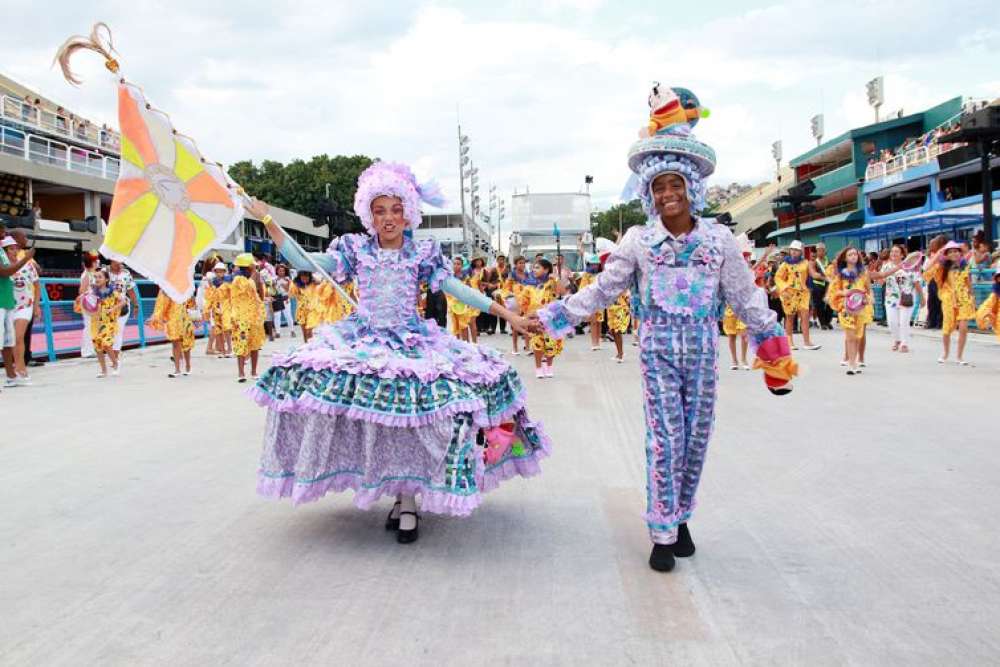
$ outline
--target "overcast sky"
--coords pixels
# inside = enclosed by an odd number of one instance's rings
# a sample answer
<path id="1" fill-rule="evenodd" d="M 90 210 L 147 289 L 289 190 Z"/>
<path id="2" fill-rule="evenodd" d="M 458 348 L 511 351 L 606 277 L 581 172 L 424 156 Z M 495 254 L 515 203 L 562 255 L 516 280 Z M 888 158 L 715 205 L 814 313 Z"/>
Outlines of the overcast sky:
<path id="1" fill-rule="evenodd" d="M 595 204 L 614 202 L 626 179 L 625 153 L 647 115 L 646 97 L 652 80 L 691 88 L 712 111 L 697 131 L 719 154 L 716 183 L 763 181 L 773 173 L 770 143 L 783 139 L 786 160 L 811 147 L 809 117 L 824 112 L 827 138 L 874 119 L 865 97 L 865 82 L 879 74 L 885 76 L 886 110 L 916 111 L 956 96 L 1000 97 L 1000 4 L 994 0 L 846 2 L 807 0 L 779 3 L 725 2 L 660 3 L 589 0 L 550 0 L 478 2 L 378 2 L 218 0 L 35 2 L 0 0 L 9 24 L 0 43 L 2 72 L 97 121 L 114 121 L 114 92 L 96 56 L 80 55 L 75 63 L 86 79 L 82 88 L 71 88 L 50 65 L 55 49 L 70 34 L 88 31 L 95 19 L 111 24 L 126 77 L 144 87 L 151 102 L 170 113 L 179 130 L 196 138 L 206 156 L 220 161 L 308 158 L 315 154 L 359 153 L 412 163 L 421 178 L 436 176 L 453 202 L 457 197 L 456 120 L 470 137 L 482 187 L 493 181 L 505 198 L 512 190 L 577 191 L 585 174 L 595 175 Z"/>

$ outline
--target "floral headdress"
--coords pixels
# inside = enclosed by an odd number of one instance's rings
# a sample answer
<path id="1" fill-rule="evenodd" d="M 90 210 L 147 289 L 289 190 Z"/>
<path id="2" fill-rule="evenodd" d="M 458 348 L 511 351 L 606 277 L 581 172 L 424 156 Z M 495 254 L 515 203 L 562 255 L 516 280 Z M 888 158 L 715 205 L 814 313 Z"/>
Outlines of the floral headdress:
<path id="1" fill-rule="evenodd" d="M 359 177 L 354 203 L 354 209 L 369 234 L 375 234 L 371 209 L 371 202 L 379 196 L 389 196 L 398 198 L 402 201 L 404 209 L 404 217 L 412 230 L 416 228 L 422 223 L 421 202 L 440 207 L 445 200 L 438 186 L 433 180 L 420 185 L 409 167 L 400 163 L 377 161 L 367 168 Z"/>

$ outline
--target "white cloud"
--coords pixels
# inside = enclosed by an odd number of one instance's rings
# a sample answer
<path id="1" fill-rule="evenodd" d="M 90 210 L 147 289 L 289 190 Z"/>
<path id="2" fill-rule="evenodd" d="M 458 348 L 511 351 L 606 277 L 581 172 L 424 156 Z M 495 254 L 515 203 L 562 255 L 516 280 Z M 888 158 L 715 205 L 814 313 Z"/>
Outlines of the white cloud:
<path id="1" fill-rule="evenodd" d="M 931 1 L 827 3 L 811 0 L 725 10 L 714 4 L 689 8 L 681 22 L 670 7 L 561 0 L 483 4 L 352 3 L 311 0 L 278 6 L 258 0 L 209 4 L 193 1 L 141 3 L 107 0 L 56 12 L 36 4 L 18 6 L 29 31 L 12 31 L 0 45 L 4 71 L 98 121 L 113 118 L 113 93 L 96 58 L 80 56 L 77 64 L 88 80 L 78 91 L 67 86 L 49 65 L 56 46 L 69 34 L 85 30 L 92 16 L 103 16 L 114 28 L 126 74 L 142 84 L 152 101 L 171 113 L 179 129 L 196 137 L 206 154 L 221 161 L 307 158 L 317 153 L 360 153 L 412 162 L 421 176 L 436 176 L 453 199 L 457 197 L 456 106 L 473 141 L 472 157 L 480 168 L 482 186 L 495 181 L 501 193 L 528 186 L 534 191 L 579 189 L 585 173 L 595 175 L 594 196 L 606 203 L 617 196 L 626 178 L 625 151 L 644 121 L 646 91 L 652 79 L 692 88 L 713 111 L 697 130 L 719 153 L 718 181 L 761 181 L 773 173 L 769 144 L 782 138 L 786 159 L 813 146 L 808 118 L 823 111 L 828 138 L 873 118 L 864 96 L 864 82 L 878 74 L 886 76 L 886 112 L 903 106 L 908 113 L 960 94 L 994 97 L 1000 94 L 993 65 L 1000 60 L 994 29 L 967 30 L 963 17 L 977 12 L 986 27 L 1000 23 L 1000 11 L 988 0 L 974 0 L 960 14 Z"/>

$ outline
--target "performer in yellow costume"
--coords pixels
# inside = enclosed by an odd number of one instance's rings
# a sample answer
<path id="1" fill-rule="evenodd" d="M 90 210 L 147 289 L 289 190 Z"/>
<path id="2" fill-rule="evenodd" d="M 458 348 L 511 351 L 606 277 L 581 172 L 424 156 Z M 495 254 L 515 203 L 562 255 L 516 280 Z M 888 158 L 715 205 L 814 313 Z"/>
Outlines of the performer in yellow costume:
<path id="1" fill-rule="evenodd" d="M 302 330 L 304 341 L 307 342 L 311 339 L 313 330 L 323 322 L 323 307 L 320 299 L 319 284 L 315 282 L 312 272 L 306 271 L 298 271 L 289 292 L 290 297 L 296 300 L 296 309 L 295 318 Z"/>
<path id="2" fill-rule="evenodd" d="M 963 254 L 961 245 L 951 240 L 932 256 L 924 273 L 924 280 L 936 282 L 943 315 L 942 332 L 943 354 L 937 361 L 942 364 L 947 362 L 950 354 L 951 334 L 958 328 L 957 362 L 961 365 L 969 365 L 964 359 L 964 353 L 968 332 L 968 321 L 976 318 L 976 308 L 971 286 L 970 267 Z"/>
<path id="3" fill-rule="evenodd" d="M 844 331 L 847 353 L 848 375 L 860 374 L 859 357 L 859 347 L 865 336 L 866 326 L 874 320 L 874 314 L 870 280 L 860 253 L 855 247 L 847 246 L 838 254 L 834 263 L 835 270 L 828 286 L 827 301 L 837 314 L 839 322 Z M 860 309 L 853 308 L 859 298 L 864 299 Z M 853 292 L 862 292 L 862 297 L 852 296 Z"/>
<path id="4" fill-rule="evenodd" d="M 179 375 L 189 376 L 191 372 L 191 353 L 195 340 L 194 324 L 188 310 L 193 312 L 196 307 L 196 303 L 193 297 L 183 304 L 175 302 L 161 289 L 157 297 L 152 314 L 148 322 L 151 328 L 162 331 L 167 339 L 172 343 L 172 351 L 174 370 L 168 373 L 168 377 L 175 378 Z M 181 359 L 184 359 L 184 372 L 181 371 Z"/>
<path id="5" fill-rule="evenodd" d="M 586 255 L 586 270 L 580 275 L 577 287 L 578 291 L 584 289 L 595 282 L 600 271 L 600 258 L 595 254 Z M 602 324 L 604 321 L 604 311 L 600 310 L 591 315 L 589 322 L 591 345 L 591 351 L 599 351 L 601 347 Z"/>
<path id="6" fill-rule="evenodd" d="M 263 298 L 263 286 L 257 273 L 253 256 L 249 253 L 243 253 L 235 258 L 234 263 L 237 268 L 237 273 L 232 280 L 231 291 L 232 312 L 234 328 L 233 337 L 233 349 L 238 361 L 238 382 L 246 382 L 245 369 L 247 358 L 251 359 L 251 376 L 256 379 L 259 350 L 263 347 L 265 335 L 264 323 L 265 319 L 265 308 Z"/>
<path id="7" fill-rule="evenodd" d="M 327 281 L 322 281 L 318 287 L 317 301 L 321 315 L 321 323 L 326 324 L 331 324 L 339 321 L 353 312 L 353 306 Z M 353 283 L 343 286 L 346 291 L 353 296 Z"/>
<path id="8" fill-rule="evenodd" d="M 740 320 L 728 304 L 725 309 L 722 324 L 724 334 L 727 336 L 729 348 L 731 356 L 731 363 L 730 370 L 738 370 L 741 366 L 745 370 L 751 370 L 750 366 L 747 362 L 748 338 L 746 324 Z M 738 337 L 740 341 L 740 359 L 737 358 L 736 342 Z"/>
<path id="9" fill-rule="evenodd" d="M 631 310 L 630 295 L 629 290 L 621 293 L 617 300 L 607 308 L 607 322 L 608 329 L 611 333 L 615 343 L 617 355 L 615 359 L 619 363 L 623 363 L 623 335 L 627 332 L 631 318 Z"/>
<path id="10" fill-rule="evenodd" d="M 993 277 L 992 290 L 990 295 L 980 306 L 977 311 L 976 317 L 977 327 L 984 331 L 991 327 L 999 340 L 1000 338 L 1000 271 L 996 271 Z"/>
<path id="11" fill-rule="evenodd" d="M 510 273 L 502 288 L 503 305 L 516 312 L 521 312 L 522 297 L 524 293 L 524 285 L 536 282 L 534 276 L 526 267 L 526 259 L 519 255 L 514 262 L 514 268 Z M 520 335 L 517 331 L 512 330 L 512 356 L 518 356 L 520 352 L 518 346 Z"/>
<path id="12" fill-rule="evenodd" d="M 785 315 L 785 328 L 792 350 L 797 349 L 794 344 L 793 335 L 796 318 L 798 319 L 802 334 L 805 350 L 818 350 L 821 346 L 812 344 L 809 329 L 810 293 L 807 281 L 809 274 L 809 262 L 803 257 L 803 243 L 795 239 L 790 245 L 785 259 L 779 266 L 774 278 Z"/>
<path id="13" fill-rule="evenodd" d="M 521 314 L 525 316 L 532 315 L 544 306 L 557 300 L 560 295 L 556 279 L 552 276 L 553 264 L 544 258 L 536 261 L 534 268 L 534 276 L 538 285 L 526 285 L 522 286 Z M 527 344 L 535 356 L 536 378 L 554 378 L 553 366 L 555 358 L 563 352 L 563 339 L 557 339 L 543 333 L 532 335 Z"/>
<path id="14" fill-rule="evenodd" d="M 476 336 L 474 335 L 475 319 L 478 315 L 479 311 L 463 303 L 450 295 L 446 295 L 452 334 L 461 340 L 468 342 L 476 342 Z M 453 260 L 453 275 L 458 279 L 470 285 L 470 280 L 466 275 L 464 258 L 457 256 Z"/>
<path id="15" fill-rule="evenodd" d="M 113 346 L 117 335 L 121 310 L 125 304 L 120 294 L 110 286 L 110 277 L 106 269 L 101 268 L 93 272 L 90 299 L 91 303 L 96 303 L 96 308 L 92 313 L 90 319 L 90 333 L 100 368 L 97 378 L 104 378 L 107 374 L 106 358 L 110 358 L 113 376 L 119 374 L 118 353 Z"/>
<path id="16" fill-rule="evenodd" d="M 230 294 L 231 286 L 231 279 L 227 274 L 228 269 L 224 263 L 218 262 L 213 267 L 213 274 L 206 285 L 204 306 L 205 312 L 204 316 L 211 326 L 210 335 L 215 343 L 211 347 L 218 356 L 228 358 L 232 353 L 232 315 Z"/>

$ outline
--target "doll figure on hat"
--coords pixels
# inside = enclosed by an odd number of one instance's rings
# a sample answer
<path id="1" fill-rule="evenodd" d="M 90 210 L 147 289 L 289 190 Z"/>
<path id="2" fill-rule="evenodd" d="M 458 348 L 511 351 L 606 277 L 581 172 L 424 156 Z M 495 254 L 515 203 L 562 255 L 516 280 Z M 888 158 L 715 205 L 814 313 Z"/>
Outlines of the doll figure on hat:
<path id="1" fill-rule="evenodd" d="M 648 100 L 650 111 L 649 123 L 639 131 L 640 138 L 646 138 L 682 125 L 689 129 L 695 126 L 699 118 L 708 116 L 708 109 L 702 109 L 696 96 L 689 90 L 682 88 L 672 88 L 663 86 L 658 82 L 654 82 Z"/>

